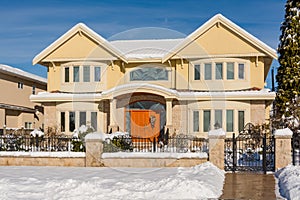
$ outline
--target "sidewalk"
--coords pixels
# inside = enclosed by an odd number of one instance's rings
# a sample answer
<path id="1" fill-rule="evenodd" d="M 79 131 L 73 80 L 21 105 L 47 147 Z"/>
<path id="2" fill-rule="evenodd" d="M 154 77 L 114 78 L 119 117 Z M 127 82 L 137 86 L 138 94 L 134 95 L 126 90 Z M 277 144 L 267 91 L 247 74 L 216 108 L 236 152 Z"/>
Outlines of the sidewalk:
<path id="1" fill-rule="evenodd" d="M 268 175 L 263 174 L 241 173 L 226 173 L 225 182 L 223 190 L 223 195 L 219 199 L 234 199 L 263 200 L 276 200 L 275 189 L 275 181 L 274 176 L 270 174 Z"/>

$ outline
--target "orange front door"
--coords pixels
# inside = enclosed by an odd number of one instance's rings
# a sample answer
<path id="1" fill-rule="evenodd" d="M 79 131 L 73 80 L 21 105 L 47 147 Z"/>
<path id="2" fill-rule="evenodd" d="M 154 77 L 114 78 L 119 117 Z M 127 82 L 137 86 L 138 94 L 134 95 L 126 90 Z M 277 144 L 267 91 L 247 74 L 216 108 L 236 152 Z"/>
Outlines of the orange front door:
<path id="1" fill-rule="evenodd" d="M 134 137 L 144 138 L 148 138 L 152 140 L 154 137 L 158 138 L 160 131 L 160 114 L 155 112 L 151 110 L 130 110 L 131 116 L 131 136 Z"/>

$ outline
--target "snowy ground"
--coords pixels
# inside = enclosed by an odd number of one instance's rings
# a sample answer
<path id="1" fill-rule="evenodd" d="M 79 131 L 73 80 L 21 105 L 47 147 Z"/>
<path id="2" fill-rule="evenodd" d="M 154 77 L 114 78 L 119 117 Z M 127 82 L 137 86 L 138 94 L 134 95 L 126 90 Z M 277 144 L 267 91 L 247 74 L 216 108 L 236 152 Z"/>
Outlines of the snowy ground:
<path id="1" fill-rule="evenodd" d="M 280 170 L 275 173 L 275 177 L 277 178 L 278 186 L 279 191 L 281 196 L 289 200 L 300 200 L 300 166 L 298 166 L 288 165 L 288 166 Z"/>
<path id="2" fill-rule="evenodd" d="M 191 168 L 84 168 L 42 167 L 0 167 L 0 188 L 2 200 L 11 199 L 106 199 L 196 199 L 217 198 L 222 194 L 222 190 L 225 177 L 223 172 L 208 162 Z"/>

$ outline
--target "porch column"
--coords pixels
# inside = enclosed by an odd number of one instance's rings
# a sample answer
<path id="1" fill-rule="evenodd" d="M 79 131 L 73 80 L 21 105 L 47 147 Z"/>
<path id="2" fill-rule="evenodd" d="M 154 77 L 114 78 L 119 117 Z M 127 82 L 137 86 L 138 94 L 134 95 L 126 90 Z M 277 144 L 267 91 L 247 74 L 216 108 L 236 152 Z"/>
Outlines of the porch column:
<path id="1" fill-rule="evenodd" d="M 118 126 L 115 120 L 116 106 L 117 100 L 113 98 L 114 99 L 110 99 L 110 121 L 109 130 L 107 131 L 111 132 L 110 131 L 114 132 L 118 131 Z"/>
<path id="2" fill-rule="evenodd" d="M 225 131 L 222 129 L 219 129 L 215 130 L 211 130 L 208 132 L 209 142 L 209 161 L 220 169 L 223 170 L 224 170 L 224 146 L 226 135 Z"/>
<path id="3" fill-rule="evenodd" d="M 289 128 L 284 128 L 286 129 L 280 129 L 276 130 L 274 135 L 275 137 L 275 170 L 277 170 L 286 166 L 292 163 L 292 151 L 291 140 L 293 133 Z"/>
<path id="4" fill-rule="evenodd" d="M 172 115 L 173 117 L 172 108 L 172 100 L 174 99 L 166 99 L 166 123 L 165 130 L 169 129 L 169 133 L 173 134 L 174 131 L 173 128 Z"/>
<path id="5" fill-rule="evenodd" d="M 70 119 L 69 115 L 69 111 L 65 111 L 65 133 L 68 133 L 70 130 L 70 125 L 69 127 L 70 124 L 69 117 Z"/>

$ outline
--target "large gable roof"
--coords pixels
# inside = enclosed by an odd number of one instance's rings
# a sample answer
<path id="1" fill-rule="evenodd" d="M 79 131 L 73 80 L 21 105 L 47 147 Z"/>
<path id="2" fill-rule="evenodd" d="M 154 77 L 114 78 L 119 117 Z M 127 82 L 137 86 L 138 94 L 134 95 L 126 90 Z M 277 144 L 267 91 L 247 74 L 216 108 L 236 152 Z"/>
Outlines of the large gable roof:
<path id="1" fill-rule="evenodd" d="M 84 24 L 82 23 L 78 23 L 69 30 L 41 52 L 33 58 L 33 65 L 34 65 L 38 63 L 58 48 L 71 37 L 79 32 L 80 33 L 84 33 L 87 35 L 94 41 L 98 44 L 102 46 L 117 57 L 124 61 L 126 61 L 126 59 L 122 56 L 120 51 L 110 44 L 108 41 L 98 34 Z"/>
<path id="2" fill-rule="evenodd" d="M 221 24 L 241 38 L 246 41 L 264 54 L 274 59 L 277 59 L 277 55 L 276 51 L 237 25 L 222 15 L 221 14 L 217 14 L 185 38 L 175 39 L 158 39 L 136 40 L 124 40 L 108 41 L 82 23 L 77 24 L 40 53 L 33 58 L 33 64 L 36 64 L 40 62 L 58 48 L 71 37 L 78 33 L 83 33 L 87 35 L 95 42 L 100 45 L 115 56 L 123 61 L 127 63 L 136 60 L 141 60 L 154 59 L 163 63 L 175 56 L 192 43 L 211 28 L 217 24 Z"/>
<path id="3" fill-rule="evenodd" d="M 164 62 L 169 59 L 176 55 L 178 53 L 183 49 L 193 42 L 200 36 L 213 26 L 219 23 L 220 23 L 253 45 L 259 49 L 267 55 L 274 59 L 277 59 L 277 55 L 276 51 L 263 42 L 252 35 L 231 21 L 222 15 L 221 14 L 217 14 L 185 38 L 182 42 L 172 49 L 162 58 L 162 62 Z"/>

